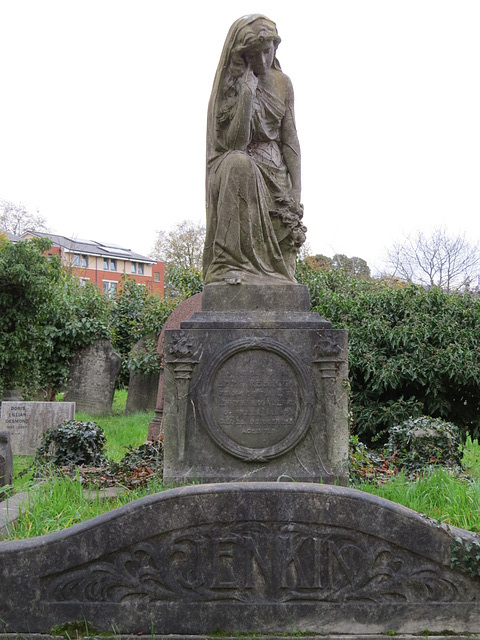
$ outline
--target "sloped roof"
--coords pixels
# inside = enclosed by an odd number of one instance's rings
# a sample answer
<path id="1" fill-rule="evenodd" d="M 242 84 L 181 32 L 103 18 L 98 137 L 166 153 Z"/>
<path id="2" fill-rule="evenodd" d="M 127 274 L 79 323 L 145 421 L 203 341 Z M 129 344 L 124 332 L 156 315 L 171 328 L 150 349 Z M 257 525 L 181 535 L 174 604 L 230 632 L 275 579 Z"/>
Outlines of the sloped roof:
<path id="1" fill-rule="evenodd" d="M 21 236 L 30 235 L 48 238 L 51 240 L 53 245 L 61 247 L 68 252 L 79 254 L 94 255 L 102 257 L 116 258 L 126 260 L 155 264 L 156 260 L 134 252 L 130 249 L 109 243 L 103 243 L 98 241 L 75 238 L 71 238 L 61 235 L 35 231 L 27 231 Z"/>
<path id="2" fill-rule="evenodd" d="M 9 241 L 12 242 L 18 242 L 22 239 L 21 237 L 16 235 L 9 232 L 6 232 L 6 235 Z"/>

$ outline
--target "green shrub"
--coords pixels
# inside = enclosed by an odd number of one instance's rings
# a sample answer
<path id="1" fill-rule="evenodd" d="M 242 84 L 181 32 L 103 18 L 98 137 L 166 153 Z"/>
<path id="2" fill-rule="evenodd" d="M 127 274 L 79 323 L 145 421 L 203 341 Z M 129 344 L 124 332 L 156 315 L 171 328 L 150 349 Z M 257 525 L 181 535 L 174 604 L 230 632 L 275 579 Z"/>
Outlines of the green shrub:
<path id="1" fill-rule="evenodd" d="M 380 280 L 362 280 L 343 271 L 316 271 L 300 261 L 296 274 L 297 280 L 309 287 L 312 308 L 333 323 L 334 328 L 348 329 L 349 351 L 349 371 L 351 386 L 351 409 L 354 431 L 368 443 L 378 440 L 384 441 L 390 428 L 408 419 L 428 415 L 454 423 L 460 428 L 463 440 L 469 432 L 474 439 L 480 436 L 480 342 L 477 337 L 480 324 L 480 297 L 466 293 L 448 293 L 436 287 L 428 289 L 413 285 L 392 286 Z"/>
<path id="2" fill-rule="evenodd" d="M 82 422 L 71 420 L 51 428 L 43 434 L 41 443 L 36 452 L 35 463 L 40 466 L 50 463 L 56 466 L 73 466 L 77 465 L 100 466 L 104 465 L 106 461 L 104 450 L 106 439 L 103 429 L 95 422 Z"/>
<path id="3" fill-rule="evenodd" d="M 460 439 L 460 430 L 454 424 L 426 416 L 408 420 L 390 429 L 387 450 L 391 457 L 392 462 L 397 467 L 408 472 L 414 472 L 422 470 L 429 465 L 438 465 L 452 468 L 461 469 L 462 465 L 461 460 Z"/>

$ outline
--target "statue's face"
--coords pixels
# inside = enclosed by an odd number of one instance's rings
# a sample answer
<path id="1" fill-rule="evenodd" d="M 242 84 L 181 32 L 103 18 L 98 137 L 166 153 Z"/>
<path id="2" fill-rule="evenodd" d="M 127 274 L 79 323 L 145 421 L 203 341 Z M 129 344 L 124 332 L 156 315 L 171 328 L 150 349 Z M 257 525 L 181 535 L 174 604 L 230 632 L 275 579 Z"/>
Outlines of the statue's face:
<path id="1" fill-rule="evenodd" d="M 244 54 L 245 59 L 256 76 L 263 76 L 272 66 L 275 53 L 274 43 L 271 40 L 254 46 L 246 50 Z"/>

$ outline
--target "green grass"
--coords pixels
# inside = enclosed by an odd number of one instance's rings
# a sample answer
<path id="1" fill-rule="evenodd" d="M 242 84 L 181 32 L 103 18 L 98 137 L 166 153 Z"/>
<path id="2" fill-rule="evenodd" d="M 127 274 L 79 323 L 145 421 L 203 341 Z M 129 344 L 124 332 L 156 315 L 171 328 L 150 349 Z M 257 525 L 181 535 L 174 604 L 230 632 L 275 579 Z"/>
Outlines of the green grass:
<path id="1" fill-rule="evenodd" d="M 111 415 L 99 417 L 77 412 L 75 419 L 79 421 L 93 421 L 100 425 L 105 432 L 107 441 L 106 450 L 107 457 L 118 462 L 125 454 L 126 449 L 129 445 L 135 448 L 147 440 L 148 426 L 153 417 L 153 412 L 135 414 L 128 416 L 124 415 L 127 394 L 126 390 L 115 391 L 115 396 Z M 17 493 L 26 490 L 32 485 L 33 477 L 33 456 L 14 456 L 14 492 Z"/>
<path id="2" fill-rule="evenodd" d="M 362 483 L 358 488 L 363 491 L 380 496 L 424 514 L 442 523 L 456 526 L 480 533 L 480 478 L 469 480 L 463 480 L 442 469 L 434 469 L 413 480 L 409 480 L 405 475 L 398 475 L 387 483 L 377 486 L 367 483 Z"/>
<path id="3" fill-rule="evenodd" d="M 441 469 L 431 469 L 413 481 L 404 475 L 397 475 L 387 482 L 378 486 L 374 483 L 363 482 L 358 489 L 394 501 L 443 523 L 457 526 L 480 533 L 480 444 L 468 438 L 463 453 L 466 477 L 460 477 Z M 32 457 L 19 456 L 14 459 L 15 491 L 29 490 L 31 498 L 29 504 L 22 509 L 22 515 L 10 539 L 35 536 L 64 528 L 92 517 L 149 493 L 165 489 L 157 479 L 145 490 L 129 491 L 115 499 L 101 499 L 101 490 L 91 488 L 89 497 L 84 495 L 84 485 L 66 478 L 58 476 L 39 486 L 33 487 L 29 474 L 19 477 L 20 471 L 32 466 Z M 96 417 L 78 413 L 76 419 L 83 421 L 95 421 L 104 429 L 107 439 L 107 456 L 117 460 L 122 458 L 128 445 L 137 447 L 146 440 L 148 427 L 154 413 L 142 413 L 131 416 L 123 415 L 126 399 L 126 392 L 116 392 L 112 416 Z"/>
<path id="4" fill-rule="evenodd" d="M 28 501 L 20 507 L 21 516 L 10 532 L 8 539 L 22 539 L 41 535 L 63 529 L 93 517 L 151 493 L 160 491 L 164 488 L 159 481 L 153 483 L 146 489 L 135 491 L 127 491 L 123 494 L 119 494 L 116 498 L 102 498 L 102 489 L 92 488 L 86 490 L 83 484 L 63 476 L 58 476 L 46 482 L 31 488 Z"/>
<path id="5" fill-rule="evenodd" d="M 76 420 L 81 421 L 94 421 L 104 430 L 107 441 L 106 451 L 107 457 L 115 460 L 119 460 L 125 455 L 126 447 L 130 445 L 136 447 L 146 441 L 148 432 L 148 426 L 155 412 L 139 413 L 127 416 L 124 415 L 127 394 L 126 390 L 116 391 L 112 411 L 112 415 L 96 417 L 87 414 L 79 413 L 76 414 Z"/>

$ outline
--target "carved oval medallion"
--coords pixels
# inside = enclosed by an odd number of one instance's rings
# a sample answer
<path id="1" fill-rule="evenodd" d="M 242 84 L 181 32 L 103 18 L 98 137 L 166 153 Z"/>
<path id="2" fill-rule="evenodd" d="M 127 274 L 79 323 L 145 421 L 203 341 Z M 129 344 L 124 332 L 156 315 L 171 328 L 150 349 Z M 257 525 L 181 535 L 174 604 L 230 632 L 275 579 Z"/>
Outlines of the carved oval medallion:
<path id="1" fill-rule="evenodd" d="M 296 354 L 279 342 L 268 338 L 246 338 L 235 341 L 219 351 L 207 365 L 202 379 L 200 393 L 200 412 L 204 423 L 214 441 L 224 450 L 241 459 L 252 461 L 262 461 L 281 455 L 294 447 L 305 434 L 309 427 L 314 405 L 314 390 L 308 369 Z"/>

